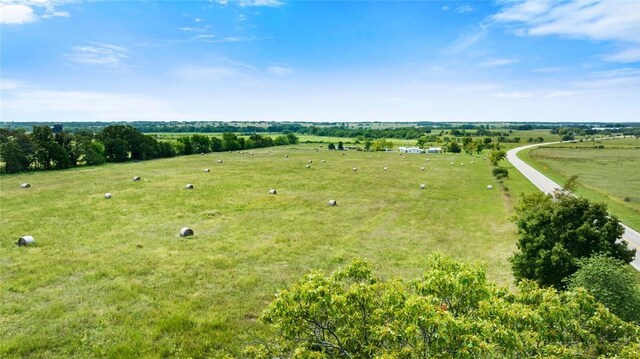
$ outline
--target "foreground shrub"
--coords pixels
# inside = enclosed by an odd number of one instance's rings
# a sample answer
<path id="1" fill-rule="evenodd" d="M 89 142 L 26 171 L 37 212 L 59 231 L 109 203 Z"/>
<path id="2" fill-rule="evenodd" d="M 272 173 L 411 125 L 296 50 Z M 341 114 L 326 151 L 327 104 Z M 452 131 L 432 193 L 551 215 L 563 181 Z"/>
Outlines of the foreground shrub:
<path id="1" fill-rule="evenodd" d="M 492 175 L 496 177 L 498 179 L 502 179 L 508 177 L 508 171 L 506 168 L 500 167 L 494 167 L 492 171 Z"/>
<path id="2" fill-rule="evenodd" d="M 261 319 L 272 326 L 279 335 L 266 343 L 246 348 L 244 355 L 256 358 L 290 357 L 301 358 L 325 358 L 334 357 L 357 358 L 419 358 L 432 357 L 455 358 L 500 357 L 590 357 L 632 354 L 640 347 L 639 328 L 618 318 L 582 289 L 560 293 L 553 289 L 541 289 L 534 282 L 522 281 L 516 294 L 487 282 L 483 268 L 455 262 L 435 255 L 421 278 L 408 282 L 398 279 L 384 281 L 374 276 L 368 263 L 358 260 L 328 276 L 315 272 L 308 274 L 288 289 L 280 291 Z"/>
<path id="3" fill-rule="evenodd" d="M 621 261 L 602 255 L 599 255 L 580 261 L 580 268 L 572 276 L 568 278 L 568 289 L 584 288 L 599 301 L 620 318 L 626 321 L 640 324 L 640 278 L 633 268 Z"/>

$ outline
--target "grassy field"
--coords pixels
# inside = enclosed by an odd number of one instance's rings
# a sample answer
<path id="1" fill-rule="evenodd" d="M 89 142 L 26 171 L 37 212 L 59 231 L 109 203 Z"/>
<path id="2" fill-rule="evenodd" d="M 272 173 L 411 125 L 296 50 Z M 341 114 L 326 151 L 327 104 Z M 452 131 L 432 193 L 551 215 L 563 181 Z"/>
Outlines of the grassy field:
<path id="1" fill-rule="evenodd" d="M 265 334 L 266 328 L 256 320 L 276 292 L 311 269 L 330 271 L 357 257 L 365 258 L 385 277 L 413 278 L 421 273 L 427 254 L 437 250 L 460 260 L 485 262 L 490 279 L 505 285 L 512 281 L 507 257 L 515 250 L 515 226 L 508 220 L 516 193 L 535 189 L 512 169 L 506 192 L 491 176 L 491 166 L 479 156 L 449 154 L 401 156 L 397 153 L 375 153 L 316 150 L 314 145 L 300 145 L 295 148 L 272 148 L 243 153 L 219 153 L 81 169 L 0 176 L 0 357 L 132 357 L 206 357 L 228 352 L 236 355 L 244 345 Z M 15 247 L 18 237 L 29 234 L 37 239 L 36 247 Z M 194 229 L 195 237 L 181 238 L 177 232 L 186 225 Z M 32 189 L 19 189 L 21 182 L 30 182 Z M 338 201 L 336 208 L 326 205 L 331 198 Z M 186 183 L 194 183 L 194 190 L 184 190 Z M 143 178 L 139 183 L 131 181 L 135 174 Z M 114 194 L 110 201 L 104 198 L 105 191 Z M 268 195 L 269 188 L 277 189 L 278 195 Z M 311 168 L 304 167 L 312 159 Z"/>
<path id="2" fill-rule="evenodd" d="M 558 183 L 563 184 L 571 175 L 578 175 L 579 186 L 577 192 L 580 195 L 595 201 L 607 203 L 610 211 L 618 216 L 624 222 L 636 230 L 640 229 L 640 139 L 628 138 L 621 139 L 552 145 L 521 152 L 521 157 L 545 174 Z"/>

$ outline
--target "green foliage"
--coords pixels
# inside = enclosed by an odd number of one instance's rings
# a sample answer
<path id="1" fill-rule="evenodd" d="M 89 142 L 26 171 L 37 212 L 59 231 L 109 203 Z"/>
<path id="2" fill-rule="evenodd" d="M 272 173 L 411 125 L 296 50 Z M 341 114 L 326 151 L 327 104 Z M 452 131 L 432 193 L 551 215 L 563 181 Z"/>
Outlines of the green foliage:
<path id="1" fill-rule="evenodd" d="M 625 321 L 640 324 L 640 280 L 637 273 L 633 268 L 621 261 L 602 255 L 598 255 L 579 261 L 580 268 L 571 276 L 567 279 L 568 289 L 576 289 L 580 287 L 584 288 L 599 301 L 605 305 L 610 311 Z"/>
<path id="2" fill-rule="evenodd" d="M 327 148 L 329 149 L 327 150 L 335 150 L 336 148 L 335 144 L 333 143 L 329 143 Z"/>
<path id="3" fill-rule="evenodd" d="M 489 153 L 488 158 L 493 166 L 497 166 L 500 161 L 505 159 L 506 157 L 506 152 L 503 150 L 493 150 Z"/>
<path id="4" fill-rule="evenodd" d="M 339 141 L 338 144 L 337 149 L 340 150 L 344 150 L 344 146 L 342 141 Z"/>
<path id="5" fill-rule="evenodd" d="M 492 175 L 498 179 L 502 179 L 508 177 L 508 170 L 507 168 L 499 167 L 494 167 L 492 170 Z"/>
<path id="6" fill-rule="evenodd" d="M 246 357 L 261 358 L 285 357 L 308 358 L 348 357 L 353 358 L 421 358 L 432 357 L 455 358 L 500 357 L 590 357 L 615 355 L 634 350 L 640 341 L 640 327 L 623 322 L 583 290 L 559 293 L 552 289 L 542 289 L 530 282 L 522 282 L 518 292 L 513 294 L 488 282 L 482 267 L 458 263 L 444 257 L 434 256 L 422 277 L 411 282 L 395 279 L 384 281 L 374 276 L 368 263 L 358 260 L 328 276 L 315 272 L 306 275 L 288 289 L 280 291 L 261 319 L 277 330 L 279 337 L 267 344 L 248 347 L 244 353 Z"/>
<path id="7" fill-rule="evenodd" d="M 635 250 L 629 250 L 625 241 L 618 242 L 624 230 L 615 216 L 609 216 L 606 205 L 599 203 L 592 203 L 586 199 L 577 197 L 558 191 L 553 196 L 537 193 L 522 196 L 515 209 L 516 215 L 514 219 L 518 229 L 518 251 L 510 259 L 514 276 L 517 280 L 524 279 L 535 280 L 540 286 L 552 286 L 559 289 L 564 287 L 564 279 L 574 273 L 578 268 L 578 259 L 589 257 L 597 253 L 604 253 L 628 263 L 634 258 Z"/>
<path id="8" fill-rule="evenodd" d="M 460 153 L 461 151 L 460 145 L 457 142 L 453 141 L 454 142 L 450 142 L 447 147 L 447 152 L 454 153 Z"/>
<path id="9" fill-rule="evenodd" d="M 372 142 L 371 149 L 374 151 L 384 151 L 388 149 L 392 149 L 394 145 L 393 142 L 387 140 L 383 138 L 379 138 Z"/>

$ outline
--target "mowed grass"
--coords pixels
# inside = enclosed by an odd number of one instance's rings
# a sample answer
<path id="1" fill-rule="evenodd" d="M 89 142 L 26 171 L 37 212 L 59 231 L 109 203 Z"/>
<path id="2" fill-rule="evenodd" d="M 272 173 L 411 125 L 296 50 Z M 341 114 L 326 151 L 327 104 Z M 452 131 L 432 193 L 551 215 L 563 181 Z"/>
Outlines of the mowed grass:
<path id="1" fill-rule="evenodd" d="M 623 222 L 636 230 L 640 230 L 640 139 L 630 138 L 615 139 L 543 146 L 524 153 L 523 158 L 561 185 L 572 175 L 578 175 L 579 186 L 577 192 L 580 195 L 598 202 L 604 202 L 608 205 L 610 212 L 616 214 Z M 601 145 L 605 148 L 596 148 Z"/>
<path id="2" fill-rule="evenodd" d="M 515 227 L 509 220 L 514 190 L 534 190 L 518 173 L 511 172 L 510 192 L 504 192 L 491 176 L 491 166 L 479 156 L 445 154 L 401 156 L 397 153 L 314 151 L 315 146 L 301 145 L 296 148 L 262 149 L 244 153 L 219 153 L 71 170 L 0 176 L 0 357 L 214 357 L 224 353 L 238 354 L 242 347 L 268 332 L 257 318 L 277 292 L 313 268 L 329 272 L 358 257 L 367 259 L 384 277 L 414 278 L 422 273 L 427 256 L 436 250 L 460 260 L 485 262 L 490 279 L 502 284 L 512 283 L 508 258 L 515 249 Z M 21 235 L 33 235 L 38 245 L 24 248 L 13 245 Z M 183 239 L 177 234 L 184 225 L 193 228 L 195 236 Z M 19 189 L 21 182 L 30 182 L 32 189 Z M 335 208 L 326 204 L 333 198 L 339 203 Z M 105 191 L 114 194 L 110 201 L 104 198 Z M 194 190 L 183 189 L 188 182 L 194 184 Z M 278 195 L 268 195 L 269 188 L 277 189 Z M 131 180 L 135 175 L 143 177 L 139 183 Z M 312 159 L 311 168 L 304 167 Z"/>

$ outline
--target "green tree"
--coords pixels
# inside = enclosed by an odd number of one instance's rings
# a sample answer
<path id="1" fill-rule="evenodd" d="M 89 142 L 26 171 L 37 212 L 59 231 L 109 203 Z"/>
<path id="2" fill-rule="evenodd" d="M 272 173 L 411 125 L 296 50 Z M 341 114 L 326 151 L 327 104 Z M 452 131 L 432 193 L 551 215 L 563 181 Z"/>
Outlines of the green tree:
<path id="1" fill-rule="evenodd" d="M 297 144 L 299 140 L 297 136 L 296 135 L 292 133 L 290 133 L 286 134 L 286 135 L 289 144 Z"/>
<path id="2" fill-rule="evenodd" d="M 570 289 L 584 288 L 599 301 L 607 307 L 613 313 L 625 321 L 640 324 L 640 278 L 637 272 L 630 266 L 619 260 L 603 255 L 597 255 L 578 261 L 579 269 L 567 279 L 567 288 Z"/>
<path id="3" fill-rule="evenodd" d="M 364 149 L 365 151 L 369 151 L 371 150 L 372 142 L 370 139 L 366 139 L 364 143 Z"/>
<path id="4" fill-rule="evenodd" d="M 211 140 L 211 151 L 214 152 L 222 152 L 224 149 L 222 141 L 217 137 L 212 137 Z"/>
<path id="5" fill-rule="evenodd" d="M 21 147 L 18 142 L 15 138 L 10 138 L 5 142 L 0 145 L 0 161 L 5 162 L 4 171 L 7 173 L 15 173 L 20 172 L 27 171 L 30 163 L 25 152 Z"/>
<path id="6" fill-rule="evenodd" d="M 505 159 L 506 157 L 506 152 L 502 150 L 493 150 L 489 153 L 488 158 L 493 166 L 497 166 L 500 161 Z"/>
<path id="7" fill-rule="evenodd" d="M 193 145 L 194 149 L 194 153 L 207 153 L 211 152 L 211 145 L 209 137 L 204 135 L 195 134 L 191 136 L 191 141 Z"/>
<path id="8" fill-rule="evenodd" d="M 344 150 L 344 146 L 342 141 L 339 141 L 338 144 L 337 149 L 340 150 Z"/>
<path id="9" fill-rule="evenodd" d="M 275 138 L 274 143 L 276 146 L 280 146 L 289 144 L 287 136 L 283 135 L 280 135 Z"/>
<path id="10" fill-rule="evenodd" d="M 336 148 L 336 147 L 333 143 L 329 143 L 327 148 L 329 149 L 327 150 L 335 150 Z"/>
<path id="11" fill-rule="evenodd" d="M 460 153 L 461 151 L 461 149 L 458 143 L 454 141 L 455 142 L 450 142 L 447 147 L 447 151 L 453 153 Z"/>
<path id="12" fill-rule="evenodd" d="M 577 271 L 579 259 L 587 258 L 597 253 L 603 253 L 628 263 L 634 258 L 635 250 L 628 249 L 626 241 L 619 241 L 624 230 L 615 216 L 608 214 L 606 205 L 602 203 L 592 203 L 587 199 L 575 197 L 563 191 L 557 191 L 552 195 L 537 193 L 522 195 L 519 202 L 516 206 L 514 219 L 518 229 L 518 250 L 510 259 L 514 276 L 517 280 L 526 279 L 535 280 L 540 286 L 552 286 L 560 290 L 565 286 L 564 279 Z"/>
<path id="13" fill-rule="evenodd" d="M 640 346 L 640 328 L 616 317 L 584 290 L 558 293 L 555 289 L 541 289 L 531 282 L 521 282 L 518 292 L 512 293 L 487 281 L 484 268 L 455 262 L 436 255 L 430 261 L 423 276 L 408 283 L 398 278 L 384 281 L 372 274 L 371 267 L 360 259 L 328 276 L 316 271 L 306 275 L 288 288 L 279 292 L 262 317 L 262 321 L 272 326 L 280 335 L 267 344 L 248 347 L 244 353 L 246 357 L 261 358 L 287 357 L 306 358 L 426 358 L 431 357 L 454 358 L 505 357 L 589 357 L 631 354 Z"/>

